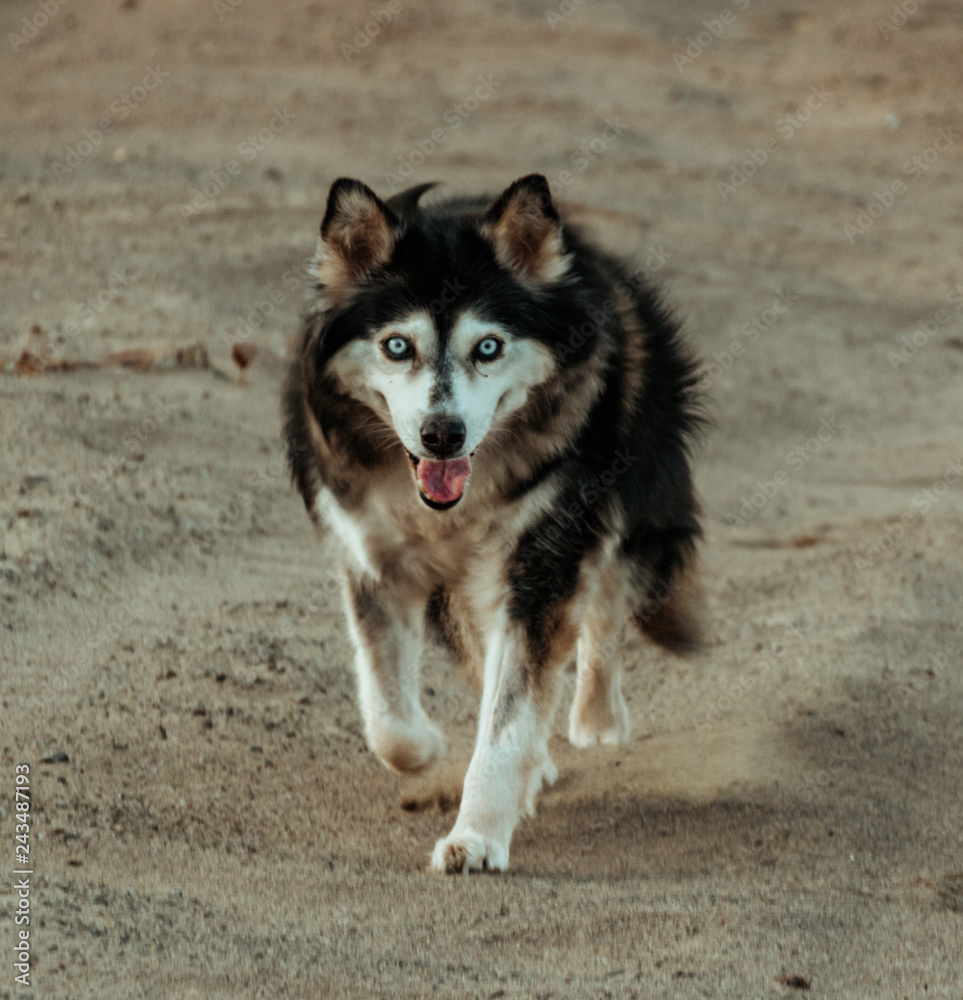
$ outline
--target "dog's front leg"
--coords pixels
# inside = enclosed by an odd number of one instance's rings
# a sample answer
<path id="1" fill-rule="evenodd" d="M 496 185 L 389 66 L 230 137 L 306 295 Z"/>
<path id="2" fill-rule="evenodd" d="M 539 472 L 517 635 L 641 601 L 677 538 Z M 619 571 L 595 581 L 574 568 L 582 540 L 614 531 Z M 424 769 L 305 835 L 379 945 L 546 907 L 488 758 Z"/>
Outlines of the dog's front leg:
<path id="1" fill-rule="evenodd" d="M 402 582 L 388 582 L 359 577 L 349 572 L 345 578 L 347 616 L 356 651 L 355 659 L 360 708 L 369 747 L 388 767 L 401 772 L 416 772 L 428 767 L 444 752 L 444 741 L 440 731 L 428 718 L 420 702 L 419 679 L 424 627 L 425 600 Z"/>
<path id="2" fill-rule="evenodd" d="M 567 621 L 559 623 L 549 642 L 533 635 L 519 624 L 510 622 L 507 611 L 503 610 L 486 652 L 483 692 L 475 750 L 465 778 L 459 815 L 450 834 L 436 843 L 432 858 L 432 868 L 439 872 L 500 871 L 507 867 L 511 837 L 520 816 L 533 812 L 533 799 L 544 781 L 551 783 L 558 774 L 547 755 L 547 742 L 554 704 L 558 669 L 571 657 L 576 631 Z"/>

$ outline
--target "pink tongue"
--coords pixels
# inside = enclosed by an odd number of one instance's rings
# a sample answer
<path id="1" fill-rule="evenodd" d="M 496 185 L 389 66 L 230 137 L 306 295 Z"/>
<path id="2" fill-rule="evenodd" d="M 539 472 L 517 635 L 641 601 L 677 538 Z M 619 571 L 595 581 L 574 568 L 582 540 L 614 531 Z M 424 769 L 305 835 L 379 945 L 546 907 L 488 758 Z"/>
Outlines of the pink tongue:
<path id="1" fill-rule="evenodd" d="M 432 461 L 421 459 L 417 466 L 417 475 L 422 488 L 427 496 L 440 503 L 447 503 L 461 498 L 465 483 L 472 472 L 470 458 L 465 457 L 454 461 Z"/>

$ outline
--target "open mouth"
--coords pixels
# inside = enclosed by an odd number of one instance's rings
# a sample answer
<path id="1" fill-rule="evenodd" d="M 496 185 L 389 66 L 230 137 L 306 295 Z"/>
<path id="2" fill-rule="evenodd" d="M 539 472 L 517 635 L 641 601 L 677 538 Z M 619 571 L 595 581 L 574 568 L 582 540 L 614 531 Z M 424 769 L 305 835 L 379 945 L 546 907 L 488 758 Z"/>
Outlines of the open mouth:
<path id="1" fill-rule="evenodd" d="M 409 452 L 408 456 L 418 481 L 420 498 L 431 508 L 437 510 L 446 510 L 455 506 L 463 496 L 464 490 L 472 471 L 470 455 L 450 460 L 440 460 L 420 459 Z"/>

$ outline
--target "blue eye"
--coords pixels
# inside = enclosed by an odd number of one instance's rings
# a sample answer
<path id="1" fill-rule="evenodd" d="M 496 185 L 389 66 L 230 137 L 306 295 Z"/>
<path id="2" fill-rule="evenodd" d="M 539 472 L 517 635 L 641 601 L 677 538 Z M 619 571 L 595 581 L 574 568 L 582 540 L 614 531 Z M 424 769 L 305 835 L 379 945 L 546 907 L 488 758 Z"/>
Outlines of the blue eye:
<path id="1" fill-rule="evenodd" d="M 501 356 L 503 349 L 503 343 L 500 339 L 493 337 L 486 337 L 477 344 L 474 352 L 476 360 L 485 361 L 492 361 Z"/>
<path id="2" fill-rule="evenodd" d="M 405 360 L 413 356 L 413 349 L 411 343 L 406 338 L 399 336 L 392 336 L 382 342 L 382 348 L 386 356 L 392 360 Z"/>

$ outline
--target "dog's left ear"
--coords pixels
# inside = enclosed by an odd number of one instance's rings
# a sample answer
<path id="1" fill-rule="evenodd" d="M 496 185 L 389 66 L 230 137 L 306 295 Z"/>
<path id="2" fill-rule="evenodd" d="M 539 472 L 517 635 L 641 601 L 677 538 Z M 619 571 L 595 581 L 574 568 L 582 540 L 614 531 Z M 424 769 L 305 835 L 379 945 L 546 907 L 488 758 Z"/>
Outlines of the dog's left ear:
<path id="1" fill-rule="evenodd" d="M 315 267 L 315 276 L 326 291 L 336 294 L 341 290 L 353 284 L 390 259 L 398 234 L 398 220 L 394 214 L 368 186 L 357 180 L 341 178 L 334 182 L 329 194 L 325 215 L 321 227 L 321 235 Z"/>
<path id="2" fill-rule="evenodd" d="M 505 190 L 484 216 L 481 233 L 491 242 L 498 262 L 510 270 L 525 284 L 538 285 L 557 281 L 568 269 L 568 259 L 564 252 L 560 218 L 552 202 L 548 183 L 543 175 L 533 174 L 517 180 Z"/>

